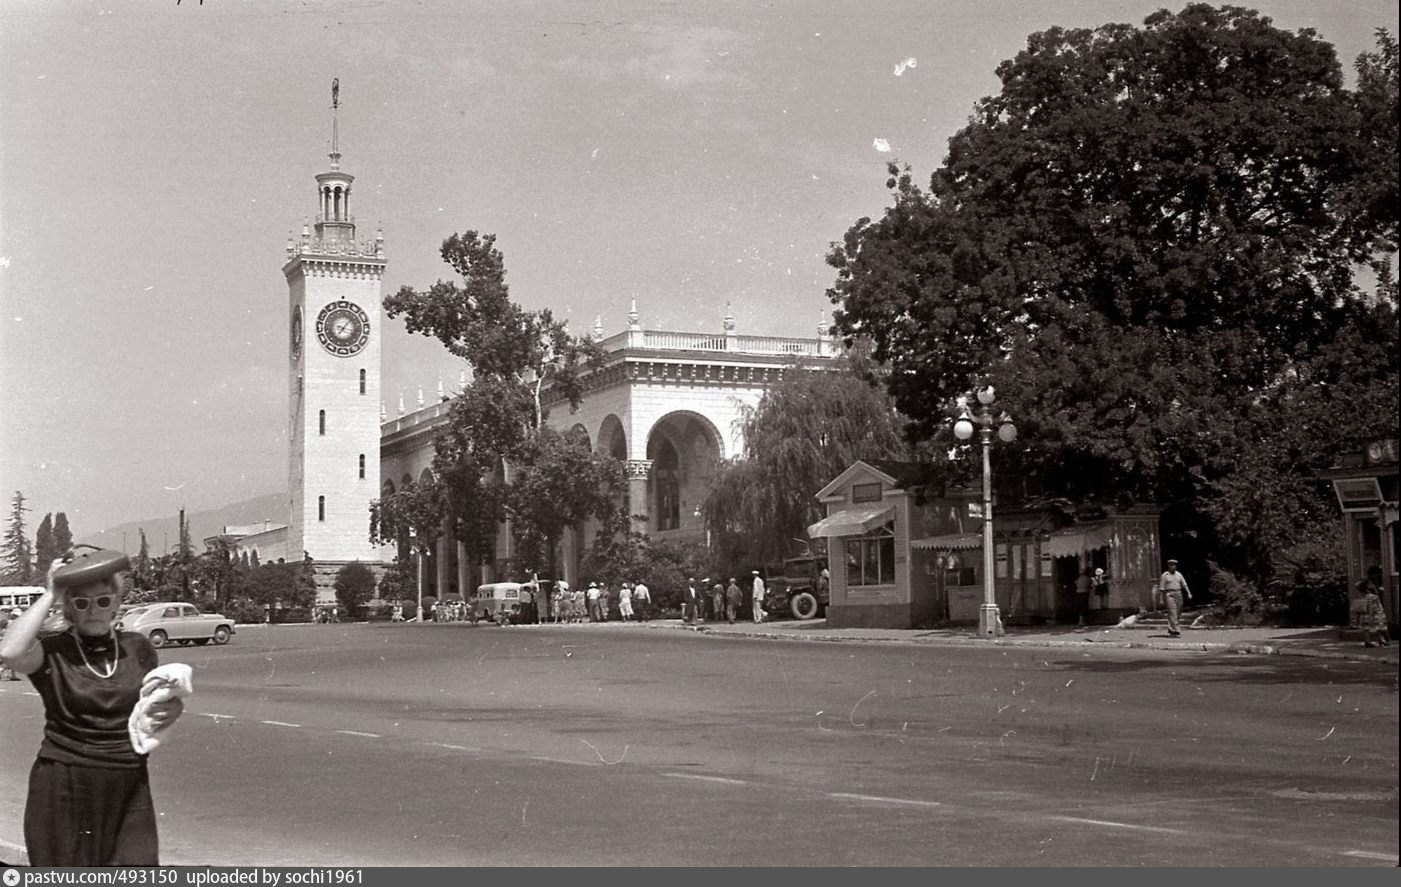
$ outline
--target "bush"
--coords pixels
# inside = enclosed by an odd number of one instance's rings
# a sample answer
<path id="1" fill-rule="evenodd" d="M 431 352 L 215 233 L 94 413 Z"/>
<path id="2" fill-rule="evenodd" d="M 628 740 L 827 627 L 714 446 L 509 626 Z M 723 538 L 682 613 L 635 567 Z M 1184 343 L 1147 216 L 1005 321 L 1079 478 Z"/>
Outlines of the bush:
<path id="1" fill-rule="evenodd" d="M 1212 561 L 1208 561 L 1210 572 L 1210 589 L 1213 599 L 1209 612 L 1217 624 L 1257 625 L 1264 621 L 1266 613 L 1265 599 L 1258 589 Z"/>

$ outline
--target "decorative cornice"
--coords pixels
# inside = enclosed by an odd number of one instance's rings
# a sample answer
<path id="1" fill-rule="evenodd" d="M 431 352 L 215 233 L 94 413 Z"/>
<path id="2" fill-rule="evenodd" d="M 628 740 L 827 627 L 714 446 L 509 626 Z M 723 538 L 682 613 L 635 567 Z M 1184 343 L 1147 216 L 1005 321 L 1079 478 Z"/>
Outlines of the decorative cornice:
<path id="1" fill-rule="evenodd" d="M 625 468 L 627 475 L 630 480 L 644 480 L 649 477 L 654 460 L 640 460 L 634 459 L 626 461 Z"/>

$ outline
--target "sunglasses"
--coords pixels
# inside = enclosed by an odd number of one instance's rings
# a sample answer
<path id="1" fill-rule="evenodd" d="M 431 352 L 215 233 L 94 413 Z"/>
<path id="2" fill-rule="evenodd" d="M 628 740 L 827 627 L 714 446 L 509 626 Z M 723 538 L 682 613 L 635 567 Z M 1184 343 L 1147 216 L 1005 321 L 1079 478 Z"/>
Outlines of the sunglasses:
<path id="1" fill-rule="evenodd" d="M 94 598 L 82 597 L 74 597 L 69 601 L 76 612 L 84 612 L 88 610 L 90 605 L 100 610 L 110 609 L 114 602 L 116 596 L 110 595 L 99 595 Z"/>

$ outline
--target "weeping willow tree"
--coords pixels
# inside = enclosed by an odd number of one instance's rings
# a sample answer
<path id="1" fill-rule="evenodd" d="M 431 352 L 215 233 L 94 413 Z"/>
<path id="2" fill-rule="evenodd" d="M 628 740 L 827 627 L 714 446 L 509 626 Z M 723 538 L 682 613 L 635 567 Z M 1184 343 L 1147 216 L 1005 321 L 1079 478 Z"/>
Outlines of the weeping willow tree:
<path id="1" fill-rule="evenodd" d="M 771 563 L 802 550 L 807 526 L 824 516 L 814 494 L 857 459 L 902 459 L 911 456 L 901 437 L 902 420 L 882 388 L 871 385 L 858 361 L 848 360 L 842 367 L 824 371 L 790 371 L 765 394 L 758 405 L 743 412 L 740 421 L 745 447 L 743 457 L 723 466 L 702 507 L 718 564 L 737 565 Z"/>

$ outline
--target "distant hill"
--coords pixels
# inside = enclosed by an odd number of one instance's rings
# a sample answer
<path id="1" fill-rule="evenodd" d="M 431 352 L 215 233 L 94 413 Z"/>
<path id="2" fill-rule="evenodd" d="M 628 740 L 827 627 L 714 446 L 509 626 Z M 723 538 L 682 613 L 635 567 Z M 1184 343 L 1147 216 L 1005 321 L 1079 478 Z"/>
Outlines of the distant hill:
<path id="1" fill-rule="evenodd" d="M 275 525 L 287 523 L 287 494 L 278 492 L 234 503 L 217 509 L 186 513 L 192 545 L 197 553 L 204 550 L 203 539 L 221 532 L 226 525 L 252 525 L 266 520 Z M 164 546 L 173 551 L 178 542 L 179 518 L 178 512 L 167 516 L 129 522 L 80 538 L 75 541 L 128 552 L 134 555 L 139 551 L 141 529 L 145 531 L 149 552 L 153 556 L 161 555 Z"/>

